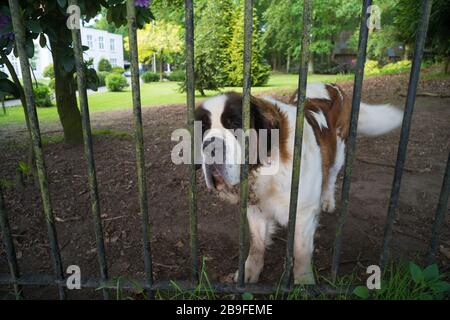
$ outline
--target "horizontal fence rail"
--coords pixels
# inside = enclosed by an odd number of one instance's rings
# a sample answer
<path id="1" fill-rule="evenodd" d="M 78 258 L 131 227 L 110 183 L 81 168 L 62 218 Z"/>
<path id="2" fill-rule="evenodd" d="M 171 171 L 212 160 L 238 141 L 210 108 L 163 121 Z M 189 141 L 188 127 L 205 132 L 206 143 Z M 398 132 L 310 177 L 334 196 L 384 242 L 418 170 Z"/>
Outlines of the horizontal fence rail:
<path id="1" fill-rule="evenodd" d="M 103 288 L 103 298 L 108 299 L 108 288 L 136 289 L 136 284 L 145 289 L 151 299 L 157 291 L 178 291 L 170 281 L 154 281 L 153 277 L 145 161 L 138 60 L 136 11 L 134 0 L 127 0 L 127 16 L 130 50 L 133 111 L 139 203 L 141 221 L 145 278 L 121 283 L 114 282 L 108 275 L 94 159 L 84 65 L 81 42 L 80 30 L 72 29 L 72 36 L 82 117 L 84 141 L 84 152 L 87 163 L 90 197 L 100 274 L 100 278 L 82 279 L 82 288 Z M 13 286 L 16 298 L 22 298 L 22 286 L 57 286 L 60 300 L 66 297 L 63 267 L 56 231 L 32 86 L 29 62 L 25 50 L 25 30 L 18 1 L 9 0 L 17 50 L 20 60 L 27 107 L 27 120 L 30 124 L 32 145 L 35 158 L 43 209 L 55 275 L 21 275 L 12 238 L 3 191 L 0 187 L 0 224 L 10 275 L 0 275 L 0 284 Z M 292 181 L 290 195 L 286 256 L 281 286 L 245 283 L 245 260 L 247 237 L 247 212 L 249 183 L 248 179 L 249 141 L 245 138 L 245 161 L 241 168 L 240 194 L 239 249 L 238 284 L 211 283 L 211 288 L 218 293 L 236 293 L 249 292 L 260 294 L 287 293 L 292 291 L 292 270 L 294 263 L 294 243 L 300 176 L 304 114 L 309 55 L 309 48 L 312 19 L 312 0 L 304 0 L 296 124 L 293 160 Z M 197 196 L 194 156 L 194 113 L 195 109 L 194 48 L 194 0 L 185 0 L 187 105 L 187 125 L 191 134 L 191 164 L 189 168 L 189 180 L 188 195 L 190 223 L 191 281 L 177 282 L 177 287 L 187 291 L 198 290 L 199 267 L 198 262 Z M 399 146 L 380 261 L 381 267 L 386 264 L 396 211 L 412 116 L 431 7 L 432 0 L 422 0 L 422 14 L 418 29 Z M 343 184 L 331 271 L 333 280 L 337 278 L 342 244 L 342 233 L 348 211 L 351 172 L 356 142 L 356 133 L 369 32 L 367 22 L 371 0 L 363 0 L 358 55 L 353 92 L 351 117 Z M 244 72 L 242 117 L 244 130 L 250 129 L 250 109 L 253 13 L 252 0 L 244 0 Z M 430 263 L 435 259 L 440 232 L 447 208 L 450 189 L 450 157 L 449 153 L 434 223 L 428 257 Z M 325 294 L 330 296 L 352 292 L 354 288 L 347 286 L 342 289 L 322 285 L 303 287 L 306 294 Z M 69 0 L 70 4 L 77 5 L 77 0 Z"/>

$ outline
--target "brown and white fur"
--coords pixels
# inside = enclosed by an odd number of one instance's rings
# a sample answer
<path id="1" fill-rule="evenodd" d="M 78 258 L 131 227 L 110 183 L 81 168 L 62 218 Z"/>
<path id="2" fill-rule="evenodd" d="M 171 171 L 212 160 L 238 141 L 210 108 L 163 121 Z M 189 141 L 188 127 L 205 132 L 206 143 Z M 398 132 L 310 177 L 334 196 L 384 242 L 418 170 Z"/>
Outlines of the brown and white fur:
<path id="1" fill-rule="evenodd" d="M 313 241 L 320 211 L 331 212 L 335 210 L 335 186 L 337 176 L 345 161 L 346 142 L 348 137 L 351 106 L 351 102 L 340 87 L 334 84 L 312 83 L 307 86 L 306 94 L 304 130 L 294 247 L 294 278 L 296 283 L 307 284 L 314 283 L 311 260 L 314 246 Z M 257 282 L 263 268 L 265 247 L 269 245 L 276 225 L 286 226 L 288 222 L 289 201 L 291 185 L 292 164 L 296 115 L 297 109 L 294 105 L 296 98 L 296 92 L 291 99 L 291 104 L 285 104 L 272 98 L 251 98 L 251 127 L 255 129 L 279 129 L 279 142 L 277 150 L 270 150 L 271 159 L 270 164 L 279 167 L 274 175 L 261 175 L 261 169 L 268 164 L 259 163 L 250 167 L 249 186 L 250 193 L 247 215 L 251 236 L 249 253 L 245 266 L 245 281 L 251 283 Z M 196 111 L 196 120 L 202 121 L 203 133 L 211 128 L 224 129 L 234 129 L 241 127 L 242 97 L 236 93 L 225 93 L 206 100 Z M 373 106 L 361 103 L 358 125 L 358 133 L 370 136 L 374 136 L 386 133 L 398 127 L 402 120 L 402 112 L 388 105 Z M 203 171 L 208 187 L 219 191 L 224 197 L 236 202 L 238 198 L 237 188 L 240 172 L 239 165 L 218 171 L 214 166 L 202 164 Z"/>

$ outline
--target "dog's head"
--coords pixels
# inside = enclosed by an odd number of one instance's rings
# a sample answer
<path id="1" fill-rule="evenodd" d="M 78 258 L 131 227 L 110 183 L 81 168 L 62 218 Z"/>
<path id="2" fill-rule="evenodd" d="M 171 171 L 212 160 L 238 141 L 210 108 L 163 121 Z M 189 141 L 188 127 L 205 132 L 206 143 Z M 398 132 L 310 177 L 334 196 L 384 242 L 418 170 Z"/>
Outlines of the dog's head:
<path id="1" fill-rule="evenodd" d="M 208 188 L 219 190 L 233 189 L 240 182 L 240 165 L 243 161 L 244 145 L 242 115 L 242 95 L 233 92 L 223 94 L 210 98 L 197 108 L 195 114 L 195 120 L 202 123 L 202 143 L 200 148 L 202 156 L 202 169 Z M 261 139 L 265 139 L 268 155 L 272 152 L 271 147 L 273 129 L 280 129 L 285 118 L 276 105 L 266 100 L 251 97 L 250 110 L 250 128 L 255 130 L 250 130 L 250 171 L 259 167 L 264 159 L 260 158 L 259 148 L 261 144 Z M 256 151 L 256 155 L 251 153 Z"/>

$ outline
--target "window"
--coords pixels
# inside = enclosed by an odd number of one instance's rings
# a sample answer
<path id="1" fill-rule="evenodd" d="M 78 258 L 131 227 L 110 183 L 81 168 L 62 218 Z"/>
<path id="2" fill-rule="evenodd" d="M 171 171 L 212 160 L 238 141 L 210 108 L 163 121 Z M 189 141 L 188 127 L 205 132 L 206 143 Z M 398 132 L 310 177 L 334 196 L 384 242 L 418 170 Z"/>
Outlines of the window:
<path id="1" fill-rule="evenodd" d="M 110 51 L 113 52 L 115 51 L 115 43 L 114 39 L 110 39 Z"/>
<path id="2" fill-rule="evenodd" d="M 87 46 L 91 49 L 93 49 L 93 39 L 92 35 L 87 35 Z"/>
<path id="3" fill-rule="evenodd" d="M 113 58 L 109 60 L 111 61 L 110 62 L 113 67 L 116 67 L 117 65 L 117 59 Z"/>
<path id="4" fill-rule="evenodd" d="M 98 41 L 99 39 L 99 49 L 104 49 L 104 39 L 103 37 L 99 37 Z"/>

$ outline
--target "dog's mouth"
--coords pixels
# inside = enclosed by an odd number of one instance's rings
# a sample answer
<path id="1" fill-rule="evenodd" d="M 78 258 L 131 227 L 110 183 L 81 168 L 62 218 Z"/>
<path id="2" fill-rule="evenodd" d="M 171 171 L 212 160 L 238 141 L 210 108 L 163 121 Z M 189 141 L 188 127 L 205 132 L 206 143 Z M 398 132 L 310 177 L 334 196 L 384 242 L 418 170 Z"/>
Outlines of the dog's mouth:
<path id="1" fill-rule="evenodd" d="M 213 183 L 213 187 L 217 190 L 219 191 L 224 189 L 227 185 L 225 180 L 221 174 L 219 168 L 215 165 L 211 165 L 210 168 L 211 179 Z"/>

